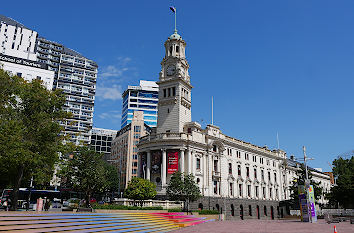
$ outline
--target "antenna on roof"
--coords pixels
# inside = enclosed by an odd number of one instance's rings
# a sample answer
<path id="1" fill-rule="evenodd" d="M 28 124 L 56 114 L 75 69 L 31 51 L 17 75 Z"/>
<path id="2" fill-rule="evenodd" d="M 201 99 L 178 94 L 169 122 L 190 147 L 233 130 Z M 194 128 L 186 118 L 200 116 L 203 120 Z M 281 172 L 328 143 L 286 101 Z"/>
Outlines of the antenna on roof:
<path id="1" fill-rule="evenodd" d="M 280 148 L 279 143 L 279 139 L 278 132 L 277 133 L 277 143 L 278 151 Z"/>
<path id="2" fill-rule="evenodd" d="M 211 106 L 211 115 L 212 119 L 211 124 L 214 125 L 213 122 L 213 97 L 212 95 Z"/>

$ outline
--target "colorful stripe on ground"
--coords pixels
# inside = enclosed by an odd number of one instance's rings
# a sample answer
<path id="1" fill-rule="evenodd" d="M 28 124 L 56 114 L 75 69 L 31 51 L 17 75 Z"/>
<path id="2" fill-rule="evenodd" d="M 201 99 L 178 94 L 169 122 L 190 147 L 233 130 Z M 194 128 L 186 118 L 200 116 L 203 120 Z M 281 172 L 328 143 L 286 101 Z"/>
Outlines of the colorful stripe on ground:
<path id="1" fill-rule="evenodd" d="M 166 232 L 183 227 L 199 224 L 208 221 L 204 218 L 200 218 L 192 215 L 185 215 L 182 213 L 116 213 L 112 214 L 88 213 L 81 214 L 65 213 L 52 213 L 45 214 L 31 213 L 25 214 L 2 212 L 0 215 L 0 231 L 21 232 L 29 232 L 33 233 L 38 232 L 106 232 Z"/>

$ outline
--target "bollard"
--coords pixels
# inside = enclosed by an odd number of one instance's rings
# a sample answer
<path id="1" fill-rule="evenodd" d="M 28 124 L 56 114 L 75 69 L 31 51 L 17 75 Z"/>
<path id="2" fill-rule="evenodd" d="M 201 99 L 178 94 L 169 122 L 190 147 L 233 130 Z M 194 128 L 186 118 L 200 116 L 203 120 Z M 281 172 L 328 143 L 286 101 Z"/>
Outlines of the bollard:
<path id="1" fill-rule="evenodd" d="M 334 233 L 337 233 L 336 226 L 334 224 Z"/>

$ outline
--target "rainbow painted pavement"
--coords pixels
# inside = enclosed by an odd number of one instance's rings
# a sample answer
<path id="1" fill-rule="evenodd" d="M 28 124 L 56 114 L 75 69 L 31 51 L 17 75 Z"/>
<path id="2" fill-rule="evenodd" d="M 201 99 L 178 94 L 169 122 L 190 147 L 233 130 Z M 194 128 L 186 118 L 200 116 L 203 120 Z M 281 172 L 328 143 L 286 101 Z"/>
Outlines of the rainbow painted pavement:
<path id="1" fill-rule="evenodd" d="M 166 232 L 193 225 L 199 224 L 208 221 L 204 218 L 197 217 L 192 215 L 185 215 L 182 213 L 116 213 L 112 214 L 90 213 L 77 214 L 69 213 L 37 214 L 39 213 L 22 214 L 16 213 L 2 212 L 0 215 L 0 231 L 21 232 L 77 232 Z"/>

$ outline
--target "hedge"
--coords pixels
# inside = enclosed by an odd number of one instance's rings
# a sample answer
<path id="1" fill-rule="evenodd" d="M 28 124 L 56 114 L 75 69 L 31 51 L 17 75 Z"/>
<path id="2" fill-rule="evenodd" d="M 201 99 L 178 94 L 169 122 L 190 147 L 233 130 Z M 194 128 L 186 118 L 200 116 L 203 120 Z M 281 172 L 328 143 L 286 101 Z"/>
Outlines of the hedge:
<path id="1" fill-rule="evenodd" d="M 219 214 L 219 211 L 217 210 L 210 210 L 204 209 L 206 210 L 198 210 L 197 212 L 201 215 L 215 215 Z"/>
<path id="2" fill-rule="evenodd" d="M 112 204 L 107 205 L 95 204 L 91 206 L 95 209 L 102 209 L 119 210 L 163 210 L 163 207 L 159 206 L 153 207 L 148 207 L 132 206 L 128 206 Z"/>

